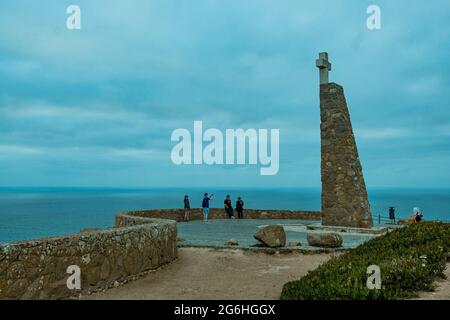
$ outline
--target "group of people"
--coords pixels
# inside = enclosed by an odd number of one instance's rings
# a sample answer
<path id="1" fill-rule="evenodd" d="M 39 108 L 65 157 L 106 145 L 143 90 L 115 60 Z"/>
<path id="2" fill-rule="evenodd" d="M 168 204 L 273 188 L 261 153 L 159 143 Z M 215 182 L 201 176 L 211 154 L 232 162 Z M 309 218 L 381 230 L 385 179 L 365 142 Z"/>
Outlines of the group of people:
<path id="1" fill-rule="evenodd" d="M 232 206 L 232 202 L 230 196 L 231 195 L 227 195 L 224 201 L 224 206 L 225 212 L 226 212 L 229 219 L 234 218 L 234 211 Z M 238 218 L 241 219 L 243 218 L 243 209 L 244 203 L 240 196 L 237 200 L 236 203 L 236 210 L 238 214 Z"/>
<path id="2" fill-rule="evenodd" d="M 214 199 L 214 194 L 209 195 L 205 192 L 202 202 L 202 206 L 204 221 L 208 220 L 210 201 Z M 229 219 L 234 219 L 234 211 L 231 200 L 230 195 L 227 195 L 224 201 L 224 209 Z M 184 221 L 189 221 L 190 217 L 190 211 L 191 207 L 190 205 L 189 196 L 185 194 L 184 199 Z M 243 215 L 244 201 L 239 196 L 238 198 L 235 207 L 239 219 L 243 219 Z"/>

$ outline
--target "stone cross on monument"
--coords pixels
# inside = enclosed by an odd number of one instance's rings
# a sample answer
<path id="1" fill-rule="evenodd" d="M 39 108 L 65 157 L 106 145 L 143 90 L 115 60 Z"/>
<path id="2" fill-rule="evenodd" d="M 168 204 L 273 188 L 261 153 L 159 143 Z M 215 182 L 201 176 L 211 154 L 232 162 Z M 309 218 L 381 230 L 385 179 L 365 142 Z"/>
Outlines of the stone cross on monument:
<path id="1" fill-rule="evenodd" d="M 319 59 L 316 60 L 316 65 L 320 70 L 320 84 L 328 84 L 329 80 L 328 79 L 328 72 L 331 71 L 331 64 L 328 60 L 328 53 L 326 52 L 323 52 L 319 53 Z"/>

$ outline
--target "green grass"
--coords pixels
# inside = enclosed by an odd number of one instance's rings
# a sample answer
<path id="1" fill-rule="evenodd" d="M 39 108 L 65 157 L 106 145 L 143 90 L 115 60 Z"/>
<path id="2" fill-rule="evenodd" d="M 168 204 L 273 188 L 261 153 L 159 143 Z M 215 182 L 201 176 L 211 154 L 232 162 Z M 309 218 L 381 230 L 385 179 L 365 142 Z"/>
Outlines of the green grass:
<path id="1" fill-rule="evenodd" d="M 431 223 L 418 223 L 390 232 L 385 235 L 375 238 L 342 255 L 335 257 L 300 279 L 284 285 L 281 298 L 285 300 L 300 300 L 363 299 L 399 299 L 413 297 L 417 291 L 428 291 L 433 289 L 433 282 L 439 277 L 444 277 L 443 272 L 446 266 L 446 254 L 450 249 L 450 225 L 441 223 L 429 222 Z M 371 290 L 367 288 L 367 268 L 370 264 L 380 266 L 382 288 L 378 290 Z"/>

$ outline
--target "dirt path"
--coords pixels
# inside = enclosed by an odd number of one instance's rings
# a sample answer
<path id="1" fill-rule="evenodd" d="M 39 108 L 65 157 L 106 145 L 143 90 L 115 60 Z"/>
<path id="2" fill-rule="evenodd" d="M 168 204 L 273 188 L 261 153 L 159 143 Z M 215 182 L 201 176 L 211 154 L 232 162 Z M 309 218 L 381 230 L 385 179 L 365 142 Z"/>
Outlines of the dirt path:
<path id="1" fill-rule="evenodd" d="M 237 250 L 220 250 L 197 248 L 180 248 L 178 260 L 143 278 L 109 290 L 103 293 L 97 293 L 83 298 L 86 299 L 200 299 L 279 299 L 283 284 L 289 281 L 298 279 L 330 258 L 330 254 L 284 254 L 270 255 L 262 253 L 254 253 Z"/>
<path id="2" fill-rule="evenodd" d="M 256 299 L 279 299 L 283 284 L 289 281 L 298 279 L 330 258 L 331 254 L 286 254 L 270 255 L 262 253 L 255 253 L 238 250 L 221 250 L 198 248 L 180 248 L 178 260 L 142 278 L 119 287 L 110 289 L 105 292 L 83 297 L 83 299 L 156 299 L 164 300 L 169 299 L 179 300 L 188 299 Z M 437 281 L 435 292 L 421 292 L 418 299 L 429 300 L 450 299 L 450 263 L 448 263 L 445 272 L 447 279 Z"/>
<path id="3" fill-rule="evenodd" d="M 447 263 L 447 267 L 445 271 L 444 272 L 447 278 L 447 279 L 438 280 L 436 283 L 436 288 L 434 292 L 422 292 L 417 300 L 450 300 L 450 263 Z"/>

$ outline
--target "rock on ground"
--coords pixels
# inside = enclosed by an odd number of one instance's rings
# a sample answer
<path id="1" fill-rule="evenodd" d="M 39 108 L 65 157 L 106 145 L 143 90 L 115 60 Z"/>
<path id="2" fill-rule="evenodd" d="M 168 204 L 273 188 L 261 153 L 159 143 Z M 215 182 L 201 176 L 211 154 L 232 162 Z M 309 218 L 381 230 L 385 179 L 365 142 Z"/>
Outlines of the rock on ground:
<path id="1" fill-rule="evenodd" d="M 342 246 L 343 240 L 341 236 L 338 233 L 332 232 L 312 231 L 307 233 L 307 240 L 310 246 L 320 247 L 335 248 Z"/>
<path id="2" fill-rule="evenodd" d="M 285 232 L 283 227 L 278 225 L 270 225 L 260 229 L 259 231 L 255 233 L 254 238 L 259 241 L 268 246 L 273 248 L 276 247 L 284 247 L 286 244 L 286 237 Z"/>
<path id="3" fill-rule="evenodd" d="M 238 246 L 239 244 L 237 240 L 232 239 L 227 241 L 226 240 L 225 245 L 232 246 Z"/>

